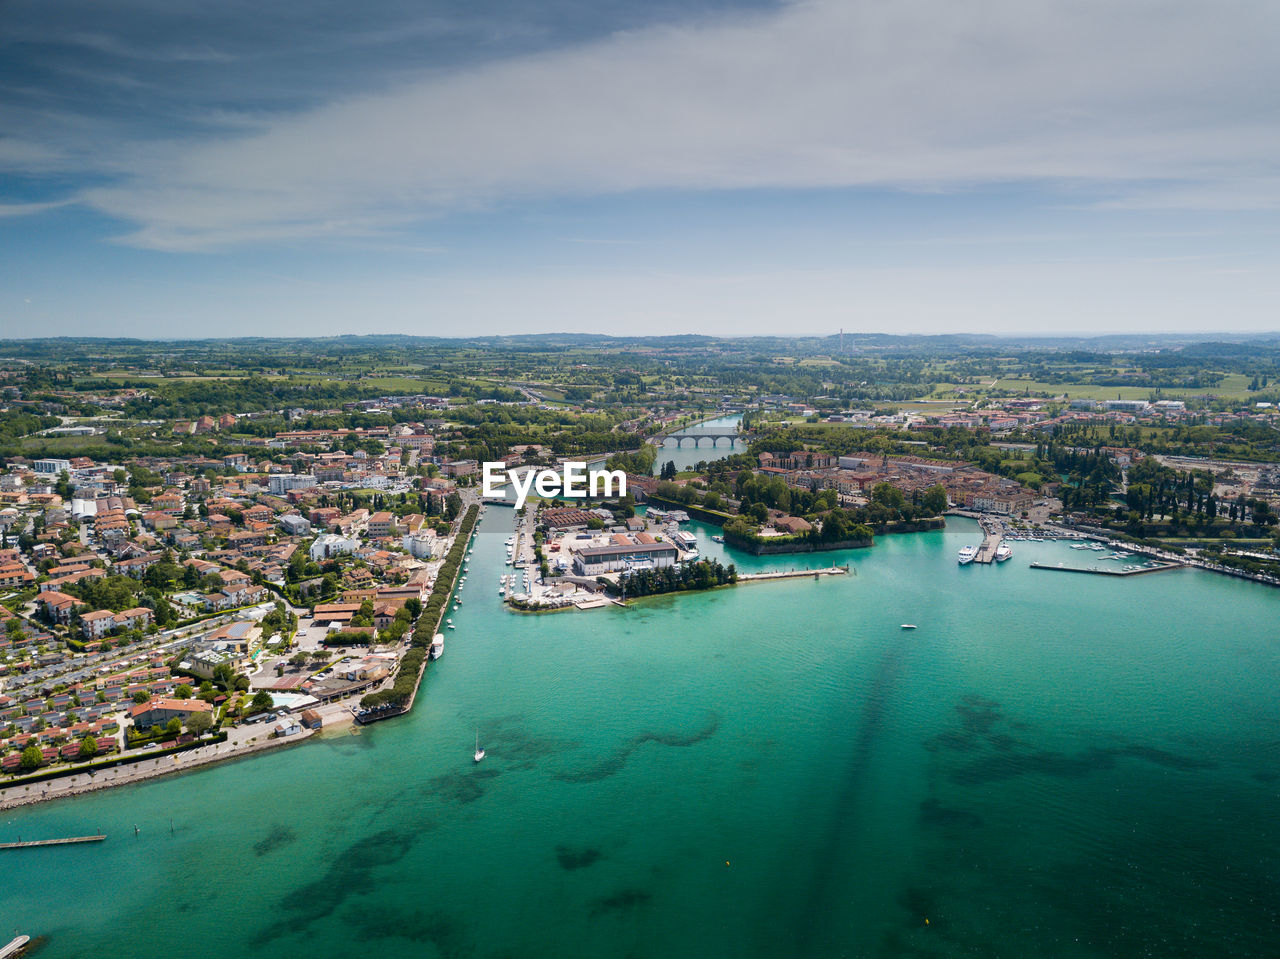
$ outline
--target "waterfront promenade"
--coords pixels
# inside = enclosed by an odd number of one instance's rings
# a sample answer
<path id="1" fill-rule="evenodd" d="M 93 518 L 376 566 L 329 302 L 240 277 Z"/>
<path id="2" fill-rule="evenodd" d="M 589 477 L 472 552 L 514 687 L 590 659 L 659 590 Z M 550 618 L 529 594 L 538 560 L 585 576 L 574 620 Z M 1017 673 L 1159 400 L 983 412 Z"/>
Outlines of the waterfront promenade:
<path id="1" fill-rule="evenodd" d="M 304 728 L 301 732 L 285 738 L 272 738 L 266 724 L 234 727 L 227 741 L 104 770 L 70 775 L 37 783 L 7 785 L 0 792 L 0 809 L 8 809 L 135 783 L 164 776 L 190 771 L 213 763 L 224 762 L 304 741 L 316 734 L 314 730 Z"/>

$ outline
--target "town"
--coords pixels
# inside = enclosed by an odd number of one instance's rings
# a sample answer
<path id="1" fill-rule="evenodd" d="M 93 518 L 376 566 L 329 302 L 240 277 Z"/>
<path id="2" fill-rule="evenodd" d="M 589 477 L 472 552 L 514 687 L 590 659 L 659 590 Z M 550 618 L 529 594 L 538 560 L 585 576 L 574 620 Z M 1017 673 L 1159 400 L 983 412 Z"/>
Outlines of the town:
<path id="1" fill-rule="evenodd" d="M 1014 347 L 998 361 L 983 350 L 864 344 L 854 353 L 840 340 L 766 345 L 777 357 L 746 374 L 741 342 L 685 347 L 641 340 L 571 354 L 535 339 L 517 368 L 506 348 L 475 343 L 464 365 L 454 347 L 426 344 L 415 368 L 412 340 L 340 374 L 321 340 L 300 357 L 296 345 L 258 345 L 247 369 L 208 345 L 141 351 L 133 345 L 66 350 L 50 364 L 36 346 L 10 343 L 0 361 L 0 591 L 0 804 L 19 804 L 193 766 L 405 713 L 446 640 L 452 591 L 465 572 L 467 543 L 481 510 L 515 507 L 518 515 L 497 589 L 513 612 L 603 609 L 657 593 L 716 588 L 748 581 L 732 563 L 705 558 L 685 526 L 692 518 L 718 529 L 715 539 L 746 555 L 873 548 L 878 537 L 938 529 L 958 511 L 1008 535 L 1044 533 L 1086 537 L 1270 584 L 1280 583 L 1275 517 L 1280 510 L 1280 441 L 1275 348 L 1213 352 L 1226 372 L 1166 375 L 1147 352 L 1105 353 L 1106 373 L 1080 369 L 1080 355 Z M 1165 351 L 1177 371 L 1194 342 Z M 510 479 L 514 498 L 492 480 Z"/>

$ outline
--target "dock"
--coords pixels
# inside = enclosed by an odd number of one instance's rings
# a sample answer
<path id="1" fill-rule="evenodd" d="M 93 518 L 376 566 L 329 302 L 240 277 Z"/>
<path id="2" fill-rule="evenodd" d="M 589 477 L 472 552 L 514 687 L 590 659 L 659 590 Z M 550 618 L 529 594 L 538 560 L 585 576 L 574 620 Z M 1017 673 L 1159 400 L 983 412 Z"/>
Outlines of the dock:
<path id="1" fill-rule="evenodd" d="M 1108 576 L 1115 577 L 1125 577 L 1160 572 L 1171 569 L 1182 568 L 1184 564 L 1173 562 L 1168 562 L 1153 566 L 1146 566 L 1135 569 L 1106 569 L 1098 567 L 1074 567 L 1057 564 L 1033 563 L 1029 564 L 1030 568 Z"/>
<path id="2" fill-rule="evenodd" d="M 30 941 L 29 937 L 25 935 L 19 935 L 2 948 L 0 948 L 0 959 L 7 959 L 18 955 Z"/>
<path id="3" fill-rule="evenodd" d="M 989 564 L 994 563 L 996 551 L 1003 541 L 1003 534 L 997 527 L 989 530 L 984 529 L 984 539 L 974 559 L 974 563 Z"/>
<path id="4" fill-rule="evenodd" d="M 73 844 L 104 841 L 107 837 L 103 834 L 90 836 L 70 837 L 51 839 L 10 842 L 0 843 L 0 849 L 14 849 Z"/>
<path id="5" fill-rule="evenodd" d="M 803 578 L 812 577 L 816 579 L 822 576 L 844 575 L 850 573 L 850 567 L 846 565 L 803 570 L 781 570 L 753 573 L 739 573 L 738 582 L 746 582 L 793 578 Z"/>

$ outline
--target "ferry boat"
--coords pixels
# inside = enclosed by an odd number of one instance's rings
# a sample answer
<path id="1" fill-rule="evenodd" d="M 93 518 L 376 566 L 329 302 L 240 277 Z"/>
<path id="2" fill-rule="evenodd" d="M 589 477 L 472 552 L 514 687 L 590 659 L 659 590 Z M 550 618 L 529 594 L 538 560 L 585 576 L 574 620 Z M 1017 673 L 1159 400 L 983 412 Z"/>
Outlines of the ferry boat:
<path id="1" fill-rule="evenodd" d="M 958 553 L 958 563 L 961 565 L 966 565 L 973 562 L 978 552 L 978 547 L 974 546 L 965 546 L 960 549 Z"/>
<path id="2" fill-rule="evenodd" d="M 1004 562 L 1011 558 L 1012 554 L 1011 548 L 1006 543 L 1001 543 L 997 548 L 994 555 L 994 559 L 998 563 Z"/>
<path id="3" fill-rule="evenodd" d="M 438 659 L 442 655 L 444 646 L 444 638 L 443 634 L 437 633 L 433 638 L 430 649 L 429 655 L 432 660 Z"/>

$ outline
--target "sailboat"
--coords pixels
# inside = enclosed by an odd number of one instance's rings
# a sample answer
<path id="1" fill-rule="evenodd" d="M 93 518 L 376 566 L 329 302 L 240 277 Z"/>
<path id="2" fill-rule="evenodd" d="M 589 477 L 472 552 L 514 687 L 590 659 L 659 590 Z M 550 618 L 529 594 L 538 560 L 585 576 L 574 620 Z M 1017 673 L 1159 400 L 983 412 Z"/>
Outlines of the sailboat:
<path id="1" fill-rule="evenodd" d="M 478 763 L 485 757 L 485 753 L 484 749 L 480 747 L 478 737 L 478 727 L 476 733 L 476 746 L 474 756 L 474 762 Z"/>

